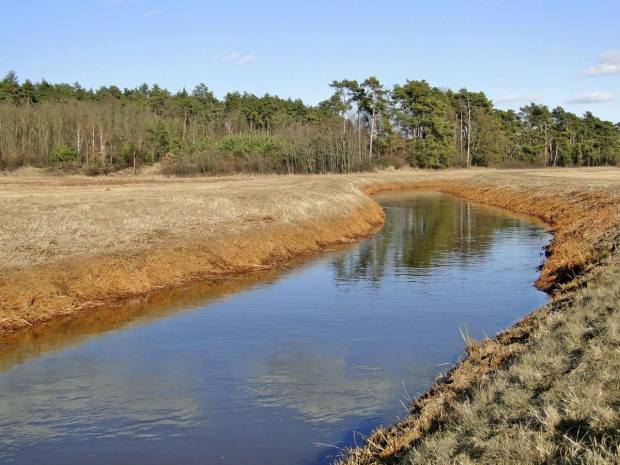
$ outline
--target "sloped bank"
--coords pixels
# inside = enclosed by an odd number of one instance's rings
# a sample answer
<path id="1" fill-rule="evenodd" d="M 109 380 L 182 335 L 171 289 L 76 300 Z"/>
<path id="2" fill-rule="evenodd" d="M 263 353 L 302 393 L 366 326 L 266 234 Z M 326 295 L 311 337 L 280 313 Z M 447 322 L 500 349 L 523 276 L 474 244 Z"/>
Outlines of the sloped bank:
<path id="1" fill-rule="evenodd" d="M 561 294 L 551 303 L 539 309 L 493 339 L 477 343 L 469 340 L 466 356 L 456 367 L 441 377 L 433 387 L 413 402 L 409 417 L 391 427 L 378 429 L 366 441 L 364 446 L 344 453 L 338 464 L 517 463 L 619 463 L 620 417 L 618 410 L 620 361 L 620 265 L 616 258 L 574 281 L 575 289 Z"/>
<path id="2" fill-rule="evenodd" d="M 137 252 L 125 252 L 88 258 L 67 259 L 12 272 L 3 276 L 0 288 L 0 330 L 5 333 L 30 327 L 57 318 L 68 316 L 146 294 L 155 290 L 184 284 L 221 278 L 266 268 L 276 267 L 296 256 L 319 252 L 330 246 L 352 242 L 373 232 L 383 224 L 385 215 L 377 204 L 365 196 L 361 196 L 357 208 L 345 214 L 329 215 L 309 221 L 271 223 L 273 219 L 241 232 L 223 233 L 215 237 L 197 237 L 190 241 L 169 242 L 164 245 Z"/>
<path id="3" fill-rule="evenodd" d="M 492 340 L 478 342 L 468 340 L 466 356 L 452 369 L 438 378 L 437 383 L 411 404 L 409 417 L 391 427 L 379 429 L 366 439 L 364 446 L 343 453 L 337 464 L 455 463 L 618 463 L 620 439 L 620 262 L 617 253 L 620 242 L 620 204 L 616 192 L 604 189 L 579 190 L 567 185 L 530 183 L 486 183 L 466 181 L 420 183 L 417 187 L 434 188 L 450 194 L 540 218 L 550 224 L 554 238 L 537 284 L 554 293 L 553 301 L 524 318 Z M 386 187 L 371 186 L 370 192 Z"/>

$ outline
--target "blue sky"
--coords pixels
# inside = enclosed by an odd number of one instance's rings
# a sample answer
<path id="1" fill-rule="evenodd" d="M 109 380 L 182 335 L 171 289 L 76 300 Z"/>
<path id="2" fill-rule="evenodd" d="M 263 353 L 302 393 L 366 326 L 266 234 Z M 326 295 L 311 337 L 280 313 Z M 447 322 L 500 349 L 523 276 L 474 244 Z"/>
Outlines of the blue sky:
<path id="1" fill-rule="evenodd" d="M 86 88 L 113 84 L 133 88 L 144 82 L 155 83 L 174 91 L 203 82 L 220 98 L 234 90 L 304 99 L 305 103 L 315 104 L 331 95 L 330 81 L 345 78 L 362 80 L 374 74 L 389 88 L 408 79 L 425 79 L 433 86 L 485 92 L 500 108 L 518 108 L 533 100 L 554 107 L 559 105 L 580 115 L 587 110 L 604 119 L 620 122 L 620 1 L 616 0 L 442 0 L 378 2 L 374 1 L 294 1 L 101 0 L 0 0 L 0 74 L 15 70 L 20 79 L 79 82 Z"/>

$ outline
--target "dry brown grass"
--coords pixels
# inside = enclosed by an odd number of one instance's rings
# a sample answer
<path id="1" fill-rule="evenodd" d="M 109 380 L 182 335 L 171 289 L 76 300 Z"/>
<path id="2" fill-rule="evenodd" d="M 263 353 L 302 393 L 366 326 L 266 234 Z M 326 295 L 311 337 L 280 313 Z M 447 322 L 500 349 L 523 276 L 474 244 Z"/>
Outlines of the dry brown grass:
<path id="1" fill-rule="evenodd" d="M 12 331 L 170 286 L 271 267 L 294 256 L 322 250 L 326 245 L 349 242 L 372 232 L 383 220 L 382 210 L 364 194 L 386 189 L 419 188 L 433 189 L 540 218 L 551 226 L 555 236 L 539 284 L 544 287 L 559 286 L 559 298 L 551 305 L 538 310 L 492 341 L 469 344 L 468 357 L 412 405 L 412 416 L 389 429 L 381 429 L 370 437 L 365 447 L 351 451 L 346 463 L 422 462 L 469 463 L 483 456 L 491 422 L 510 421 L 490 413 L 499 411 L 493 396 L 504 389 L 511 393 L 510 411 L 529 419 L 514 430 L 498 437 L 485 459 L 506 462 L 500 450 L 521 439 L 527 449 L 538 450 L 537 461 L 593 457 L 591 463 L 616 457 L 610 446 L 610 425 L 617 425 L 617 389 L 609 395 L 600 386 L 590 393 L 587 382 L 573 382 L 571 392 L 559 390 L 553 399 L 523 413 L 530 392 L 538 393 L 550 372 L 562 386 L 564 371 L 529 370 L 539 356 L 527 354 L 540 344 L 540 363 L 571 364 L 570 353 L 588 353 L 589 366 L 601 372 L 605 383 L 618 385 L 616 369 L 597 366 L 597 357 L 610 350 L 617 356 L 617 318 L 600 319 L 601 307 L 617 309 L 617 290 L 606 281 L 598 291 L 610 304 L 577 305 L 579 285 L 590 283 L 589 278 L 571 279 L 590 273 L 615 256 L 620 240 L 620 169 L 515 170 L 511 171 L 485 170 L 410 171 L 341 176 L 236 177 L 203 179 L 121 178 L 45 177 L 30 170 L 19 176 L 0 176 L 0 330 Z M 558 313 L 582 314 L 567 322 L 570 335 L 592 327 L 592 320 L 610 323 L 579 346 L 576 342 L 547 345 L 546 341 L 558 341 Z M 553 440 L 572 421 L 589 430 L 589 436 Z M 515 389 L 515 379 L 528 389 Z M 487 389 L 487 380 L 494 380 L 496 387 Z M 475 397 L 478 408 L 466 407 Z M 454 428 L 444 437 L 436 434 Z M 587 406 L 594 398 L 595 411 Z M 606 270 L 605 277 L 618 275 Z"/>
<path id="2" fill-rule="evenodd" d="M 169 179 L 154 176 L 105 178 L 43 176 L 27 169 L 19 176 L 0 176 L 0 329 L 7 332 L 86 309 L 142 294 L 164 287 L 267 267 L 299 254 L 318 251 L 326 245 L 347 242 L 368 234 L 384 220 L 381 210 L 362 193 L 391 188 L 429 187 L 539 217 L 553 225 L 557 239 L 540 284 L 548 285 L 582 270 L 589 263 L 595 262 L 606 252 L 596 246 L 618 220 L 619 169 L 506 171 L 484 170 L 411 171 L 342 176 L 294 176 Z"/>
<path id="3" fill-rule="evenodd" d="M 383 222 L 383 212 L 351 184 L 342 186 L 317 178 L 297 190 L 294 178 L 268 180 L 256 179 L 186 182 L 153 181 L 148 183 L 124 184 L 48 185 L 40 181 L 4 183 L 0 190 L 3 199 L 0 215 L 5 220 L 1 229 L 2 278 L 0 282 L 0 327 L 7 330 L 25 327 L 86 308 L 146 293 L 159 288 L 267 267 L 298 254 L 320 250 L 323 245 L 347 242 L 369 233 Z"/>

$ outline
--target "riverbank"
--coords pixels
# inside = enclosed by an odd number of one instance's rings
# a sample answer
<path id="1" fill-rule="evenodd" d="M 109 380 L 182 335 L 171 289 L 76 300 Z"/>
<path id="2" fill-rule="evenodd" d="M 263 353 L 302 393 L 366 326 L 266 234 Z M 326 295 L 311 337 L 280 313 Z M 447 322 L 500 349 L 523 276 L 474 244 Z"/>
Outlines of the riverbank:
<path id="1" fill-rule="evenodd" d="M 507 172 L 488 170 L 377 173 L 372 175 L 195 179 L 101 179 L 44 177 L 0 178 L 1 209 L 0 251 L 3 256 L 0 300 L 3 330 L 13 331 L 170 286 L 226 276 L 251 270 L 279 266 L 292 256 L 319 251 L 332 244 L 348 242 L 372 233 L 383 221 L 383 211 L 363 193 L 398 188 L 429 188 L 537 217 L 549 223 L 556 235 L 538 284 L 560 292 L 553 304 L 534 313 L 495 341 L 469 345 L 469 357 L 413 406 L 413 415 L 407 422 L 374 434 L 366 447 L 351 453 L 351 463 L 408 460 L 428 438 L 447 428 L 446 422 L 486 381 L 513 364 L 547 333 L 557 335 L 550 319 L 578 296 L 577 284 L 586 283 L 597 288 L 594 279 L 571 281 L 574 276 L 591 275 L 613 259 L 618 241 L 620 175 L 618 170 L 534 170 Z M 589 352 L 582 346 L 561 351 L 557 384 L 562 385 L 564 365 Z M 608 401 L 607 415 L 600 424 L 608 431 L 618 411 Z M 598 328 L 593 337 L 581 338 L 589 344 L 609 331 Z M 575 324 L 585 332 L 592 330 L 589 317 Z M 485 439 L 479 439 L 471 454 L 483 454 Z M 535 380 L 553 379 L 546 371 L 532 375 Z M 555 406 L 559 425 L 565 424 L 561 406 Z M 452 450 L 456 452 L 469 433 L 463 434 Z M 598 444 L 610 435 L 591 435 Z M 597 305 L 587 307 L 595 314 L 605 307 Z M 531 383 L 538 396 L 545 391 Z M 613 344 L 605 347 L 609 351 L 618 350 Z M 612 268 L 602 276 L 614 276 Z M 577 437 L 584 426 L 578 422 Z M 593 450 L 592 442 L 582 449 Z"/>
<path id="2" fill-rule="evenodd" d="M 233 179 L 190 181 L 151 180 L 134 183 L 63 179 L 58 184 L 40 179 L 3 184 L 2 241 L 3 268 L 0 289 L 0 327 L 4 332 L 20 329 L 122 300 L 137 297 L 162 288 L 223 277 L 276 266 L 295 256 L 321 251 L 326 246 L 349 242 L 371 233 L 382 224 L 384 215 L 381 208 L 352 185 L 343 185 L 319 178 L 308 180 L 297 189 L 294 179 Z"/>
<path id="3" fill-rule="evenodd" d="M 617 253 L 620 242 L 620 202 L 617 184 L 611 173 L 601 173 L 601 178 L 593 179 L 585 174 L 578 185 L 570 179 L 579 171 L 570 173 L 550 172 L 545 181 L 529 179 L 518 182 L 514 179 L 464 180 L 436 186 L 439 190 L 475 201 L 534 216 L 548 222 L 555 237 L 548 251 L 549 256 L 537 284 L 553 293 L 553 302 L 535 311 L 492 339 L 473 341 L 464 334 L 468 352 L 456 366 L 440 376 L 429 390 L 411 403 L 409 417 L 388 428 L 380 428 L 367 438 L 363 447 L 344 452 L 337 464 L 516 463 L 618 463 L 620 459 L 619 365 L 620 355 L 620 260 Z"/>
<path id="4" fill-rule="evenodd" d="M 618 403 L 620 396 L 620 318 L 620 263 L 616 258 L 577 280 L 549 304 L 537 310 L 492 340 L 468 341 L 467 354 L 456 367 L 438 378 L 435 385 L 411 404 L 410 416 L 388 428 L 380 428 L 367 438 L 363 447 L 344 452 L 338 464 L 510 463 L 571 463 L 606 464 L 619 462 L 620 422 Z"/>
<path id="5" fill-rule="evenodd" d="M 548 288 L 568 280 L 609 254 L 614 224 L 618 225 L 618 170 L 588 170 L 539 170 L 517 171 L 474 170 L 393 172 L 345 176 L 297 176 L 210 178 L 202 179 L 58 177 L 54 176 L 0 177 L 0 256 L 0 332 L 13 331 L 167 287 L 277 266 L 290 258 L 369 235 L 383 222 L 383 211 L 364 194 L 395 188 L 429 188 L 539 218 L 552 226 L 555 237 L 538 285 Z"/>

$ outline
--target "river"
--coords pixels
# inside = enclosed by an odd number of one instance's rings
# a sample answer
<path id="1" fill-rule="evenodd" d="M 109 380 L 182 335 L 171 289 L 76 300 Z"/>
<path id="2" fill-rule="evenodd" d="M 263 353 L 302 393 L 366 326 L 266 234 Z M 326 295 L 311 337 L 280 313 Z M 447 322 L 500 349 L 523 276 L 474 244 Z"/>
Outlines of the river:
<path id="1" fill-rule="evenodd" d="M 427 389 L 438 374 L 454 364 L 465 348 L 460 329 L 475 338 L 493 335 L 547 301 L 546 295 L 533 287 L 541 260 L 541 249 L 550 239 L 542 224 L 436 193 L 411 191 L 374 196 L 386 211 L 386 225 L 376 235 L 357 244 L 294 262 L 288 268 L 171 291 L 136 302 L 53 323 L 7 339 L 0 352 L 0 462 L 15 464 L 177 464 L 234 464 L 245 463 L 304 464 L 329 463 L 340 448 L 352 446 L 377 426 L 390 424 L 407 413 L 401 402 Z"/>

